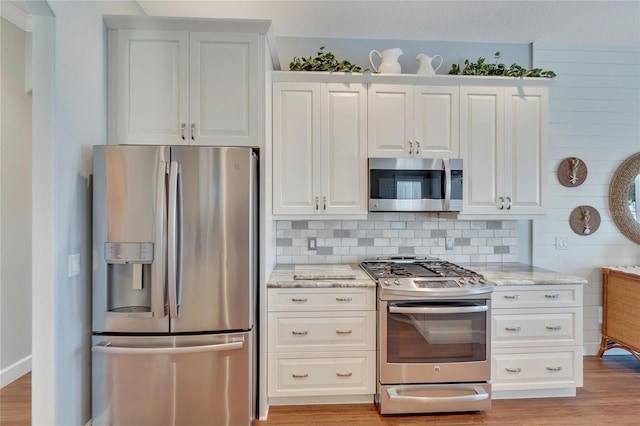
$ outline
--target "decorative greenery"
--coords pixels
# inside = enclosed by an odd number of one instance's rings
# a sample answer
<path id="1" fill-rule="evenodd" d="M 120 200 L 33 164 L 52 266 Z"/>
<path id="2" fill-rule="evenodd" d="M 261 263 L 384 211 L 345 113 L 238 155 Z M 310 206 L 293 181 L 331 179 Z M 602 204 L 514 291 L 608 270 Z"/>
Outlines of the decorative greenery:
<path id="1" fill-rule="evenodd" d="M 465 66 L 461 71 L 458 64 L 453 64 L 448 74 L 457 75 L 461 73 L 464 75 L 489 76 L 524 77 L 535 77 L 552 78 L 557 75 L 552 71 L 535 68 L 528 70 L 521 66 L 515 63 L 508 68 L 502 63 L 497 63 L 501 55 L 499 51 L 494 54 L 495 63 L 486 63 L 484 57 L 479 57 L 477 62 L 470 62 L 467 58 L 464 62 Z"/>
<path id="2" fill-rule="evenodd" d="M 367 69 L 363 70 L 362 68 L 356 65 L 352 64 L 348 61 L 344 60 L 340 62 L 336 60 L 334 54 L 330 52 L 324 52 L 324 46 L 320 47 L 316 57 L 309 56 L 308 58 L 300 57 L 294 57 L 288 68 L 292 71 L 314 71 L 337 72 L 355 72 L 360 73 L 370 71 Z"/>

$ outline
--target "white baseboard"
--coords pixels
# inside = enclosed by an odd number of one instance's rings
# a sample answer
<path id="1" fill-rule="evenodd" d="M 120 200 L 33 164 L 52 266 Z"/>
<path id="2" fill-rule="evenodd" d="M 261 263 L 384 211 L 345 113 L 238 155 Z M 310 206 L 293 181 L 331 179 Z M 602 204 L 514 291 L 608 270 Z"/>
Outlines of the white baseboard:
<path id="1" fill-rule="evenodd" d="M 9 384 L 28 373 L 32 370 L 32 356 L 28 354 L 28 356 L 12 364 L 5 368 L 0 371 L 0 387 L 4 387 Z"/>

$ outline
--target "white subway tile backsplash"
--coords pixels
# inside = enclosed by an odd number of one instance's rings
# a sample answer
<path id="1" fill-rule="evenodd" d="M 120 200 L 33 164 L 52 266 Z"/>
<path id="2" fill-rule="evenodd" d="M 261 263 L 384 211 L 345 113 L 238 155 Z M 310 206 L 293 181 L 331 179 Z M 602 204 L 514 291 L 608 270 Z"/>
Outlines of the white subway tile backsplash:
<path id="1" fill-rule="evenodd" d="M 370 213 L 367 220 L 312 220 L 276 221 L 276 249 L 277 263 L 283 264 L 288 263 L 356 263 L 368 257 L 403 254 L 440 257 L 447 260 L 460 262 L 517 261 L 517 228 L 514 221 L 509 220 L 479 221 L 460 221 L 435 214 L 409 213 Z M 307 250 L 307 244 L 309 236 L 317 239 L 317 250 Z M 445 250 L 445 238 L 454 238 L 454 250 Z"/>

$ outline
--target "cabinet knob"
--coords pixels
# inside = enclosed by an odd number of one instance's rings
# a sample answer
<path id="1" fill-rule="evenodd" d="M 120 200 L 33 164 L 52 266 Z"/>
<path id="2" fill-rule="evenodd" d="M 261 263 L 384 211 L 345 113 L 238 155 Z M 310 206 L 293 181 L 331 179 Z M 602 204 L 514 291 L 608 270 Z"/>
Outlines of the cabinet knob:
<path id="1" fill-rule="evenodd" d="M 504 210 L 505 207 L 504 202 L 504 197 L 499 197 L 500 202 L 500 206 L 499 208 L 500 210 Z"/>
<path id="2" fill-rule="evenodd" d="M 420 141 L 417 140 L 415 141 L 416 145 L 416 155 L 420 155 L 421 146 Z"/>
<path id="3" fill-rule="evenodd" d="M 517 367 L 519 368 L 505 368 L 506 371 L 512 373 L 518 373 L 522 371 L 521 368 Z"/>
<path id="4" fill-rule="evenodd" d="M 291 332 L 293 334 L 291 335 L 299 336 L 303 336 L 308 334 L 308 331 L 295 331 L 295 330 Z"/>
<path id="5" fill-rule="evenodd" d="M 194 123 L 192 123 L 191 126 L 191 140 L 194 141 L 195 141 L 196 124 Z"/>
<path id="6" fill-rule="evenodd" d="M 545 298 L 552 299 L 557 299 L 561 298 L 561 294 L 545 294 Z"/>
<path id="7" fill-rule="evenodd" d="M 520 295 L 516 294 L 517 295 L 504 295 L 504 297 L 505 299 L 516 300 L 520 299 Z"/>
<path id="8" fill-rule="evenodd" d="M 505 330 L 511 332 L 517 332 L 521 331 L 521 327 L 519 326 L 515 326 L 517 327 L 505 327 Z"/>
<path id="9" fill-rule="evenodd" d="M 315 199 L 315 210 L 319 210 L 319 197 L 316 196 Z"/>
<path id="10" fill-rule="evenodd" d="M 546 370 L 555 372 L 562 371 L 562 367 L 561 366 L 557 366 L 555 367 L 546 367 Z"/>
<path id="11" fill-rule="evenodd" d="M 341 335 L 348 335 L 352 334 L 352 330 L 336 330 L 336 334 Z"/>
<path id="12" fill-rule="evenodd" d="M 350 297 L 336 297 L 336 301 L 341 302 L 351 302 L 352 300 L 352 298 Z"/>
<path id="13" fill-rule="evenodd" d="M 308 377 L 308 373 L 301 373 L 303 374 L 296 373 L 292 373 L 292 377 L 297 378 L 304 378 Z"/>
<path id="14" fill-rule="evenodd" d="M 336 371 L 336 376 L 339 377 L 350 377 L 354 374 L 351 372 L 343 373 L 337 372 Z"/>
<path id="15" fill-rule="evenodd" d="M 180 129 L 181 139 L 184 140 L 186 139 L 185 135 L 186 123 L 181 123 Z"/>
<path id="16" fill-rule="evenodd" d="M 308 300 L 308 298 L 304 297 L 306 298 L 291 298 L 291 301 L 294 302 L 307 302 Z"/>
<path id="17" fill-rule="evenodd" d="M 412 156 L 413 154 L 413 141 L 411 140 L 408 141 L 409 145 L 409 155 Z"/>
<path id="18" fill-rule="evenodd" d="M 323 196 L 323 210 L 326 210 L 327 208 L 327 197 L 325 196 Z"/>
<path id="19" fill-rule="evenodd" d="M 512 204 L 511 197 L 506 197 L 507 201 L 507 208 L 505 209 L 510 210 L 511 210 Z"/>
<path id="20" fill-rule="evenodd" d="M 555 331 L 562 330 L 562 326 L 546 326 L 546 329 L 551 331 Z"/>

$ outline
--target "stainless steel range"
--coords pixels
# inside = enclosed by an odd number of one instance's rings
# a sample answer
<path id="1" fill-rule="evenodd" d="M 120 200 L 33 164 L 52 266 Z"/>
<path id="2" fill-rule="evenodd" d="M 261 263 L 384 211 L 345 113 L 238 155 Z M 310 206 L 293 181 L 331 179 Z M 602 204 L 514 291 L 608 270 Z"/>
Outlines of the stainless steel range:
<path id="1" fill-rule="evenodd" d="M 360 265 L 378 284 L 378 385 L 376 404 L 381 414 L 481 411 L 489 410 L 491 406 L 490 333 L 490 312 L 492 285 L 480 274 L 452 263 L 435 258 L 413 257 L 388 257 L 364 260 Z"/>

